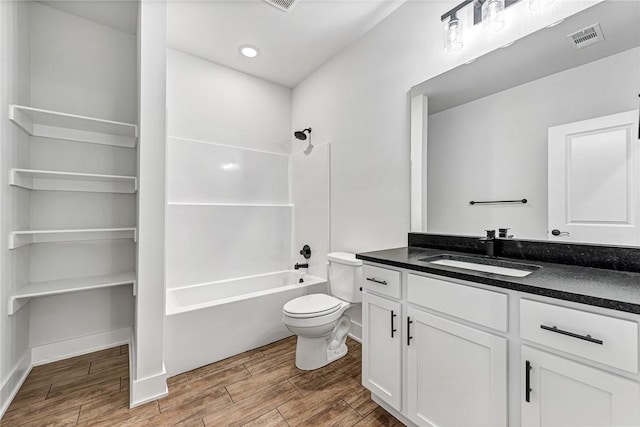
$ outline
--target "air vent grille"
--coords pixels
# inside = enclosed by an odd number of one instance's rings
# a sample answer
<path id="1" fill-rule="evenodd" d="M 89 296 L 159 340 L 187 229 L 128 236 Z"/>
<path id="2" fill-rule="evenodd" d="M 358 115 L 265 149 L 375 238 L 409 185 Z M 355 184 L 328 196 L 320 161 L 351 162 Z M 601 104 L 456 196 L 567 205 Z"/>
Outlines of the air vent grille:
<path id="1" fill-rule="evenodd" d="M 590 26 L 567 36 L 567 38 L 572 45 L 576 49 L 580 49 L 585 47 L 599 42 L 604 40 L 604 36 L 600 27 L 599 22 Z"/>
<path id="2" fill-rule="evenodd" d="M 263 0 L 267 3 L 283 11 L 288 12 L 293 8 L 298 1 L 299 0 Z"/>

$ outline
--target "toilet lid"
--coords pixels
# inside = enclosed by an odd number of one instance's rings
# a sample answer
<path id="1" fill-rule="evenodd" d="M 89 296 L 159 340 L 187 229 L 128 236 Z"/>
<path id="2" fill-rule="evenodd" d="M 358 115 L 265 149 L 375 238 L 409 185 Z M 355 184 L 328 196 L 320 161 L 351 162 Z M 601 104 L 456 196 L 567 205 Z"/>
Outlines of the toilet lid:
<path id="1" fill-rule="evenodd" d="M 292 317 L 300 318 L 305 317 L 315 317 L 333 313 L 341 307 L 341 301 L 334 297 L 324 294 L 312 294 L 296 298 L 286 303 L 283 308 L 283 312 Z"/>

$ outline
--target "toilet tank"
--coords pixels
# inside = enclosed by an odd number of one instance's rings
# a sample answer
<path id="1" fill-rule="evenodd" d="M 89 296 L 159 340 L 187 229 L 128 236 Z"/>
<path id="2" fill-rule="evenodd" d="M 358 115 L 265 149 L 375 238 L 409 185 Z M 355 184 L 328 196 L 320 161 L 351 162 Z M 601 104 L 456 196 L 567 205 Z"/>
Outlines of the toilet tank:
<path id="1" fill-rule="evenodd" d="M 355 258 L 355 254 L 340 252 L 332 252 L 327 255 L 328 263 L 328 273 L 330 289 L 330 293 L 334 296 L 344 301 L 348 302 L 357 303 L 361 302 L 361 293 L 360 289 L 362 276 L 362 261 Z"/>

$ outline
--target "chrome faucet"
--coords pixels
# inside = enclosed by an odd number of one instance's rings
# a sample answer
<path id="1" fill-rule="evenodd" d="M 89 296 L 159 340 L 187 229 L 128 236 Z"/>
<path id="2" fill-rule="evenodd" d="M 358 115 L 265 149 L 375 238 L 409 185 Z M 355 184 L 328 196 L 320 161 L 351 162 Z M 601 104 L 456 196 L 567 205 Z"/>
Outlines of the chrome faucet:
<path id="1" fill-rule="evenodd" d="M 309 268 L 309 264 L 308 263 L 304 263 L 300 264 L 301 263 L 296 263 L 294 267 L 295 270 L 297 270 L 301 268 Z"/>
<path id="2" fill-rule="evenodd" d="M 495 230 L 486 230 L 486 237 L 478 239 L 485 245 L 486 255 L 487 257 L 496 258 L 495 251 L 495 245 L 496 241 Z"/>

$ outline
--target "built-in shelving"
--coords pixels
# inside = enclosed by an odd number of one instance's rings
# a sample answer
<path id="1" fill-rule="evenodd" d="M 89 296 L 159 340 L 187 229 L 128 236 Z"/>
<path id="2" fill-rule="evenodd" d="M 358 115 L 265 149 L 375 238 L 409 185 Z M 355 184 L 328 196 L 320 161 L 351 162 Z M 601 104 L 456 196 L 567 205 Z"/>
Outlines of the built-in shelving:
<path id="1" fill-rule="evenodd" d="M 137 192 L 137 178 L 132 176 L 109 175 L 42 170 L 22 169 L 14 169 L 10 170 L 9 184 L 15 186 L 33 190 L 75 191 L 86 192 L 132 193 Z"/>
<path id="2" fill-rule="evenodd" d="M 138 132 L 138 125 L 89 117 L 18 105 L 11 105 L 9 109 L 9 119 L 29 134 L 33 136 L 75 141 L 132 148 L 136 147 Z"/>
<path id="3" fill-rule="evenodd" d="M 94 240 L 132 239 L 137 242 L 137 228 L 133 227 L 127 227 L 123 228 L 107 228 L 85 229 L 50 229 L 28 230 L 14 231 L 9 234 L 9 249 L 13 249 L 34 243 L 43 243 L 64 242 Z"/>
<path id="4" fill-rule="evenodd" d="M 12 315 L 18 311 L 22 306 L 28 302 L 30 298 L 62 294 L 73 292 L 97 289 L 132 284 L 135 292 L 136 273 L 133 271 L 108 275 L 78 278 L 32 283 L 19 287 L 15 293 L 9 297 L 8 304 L 8 314 Z"/>

